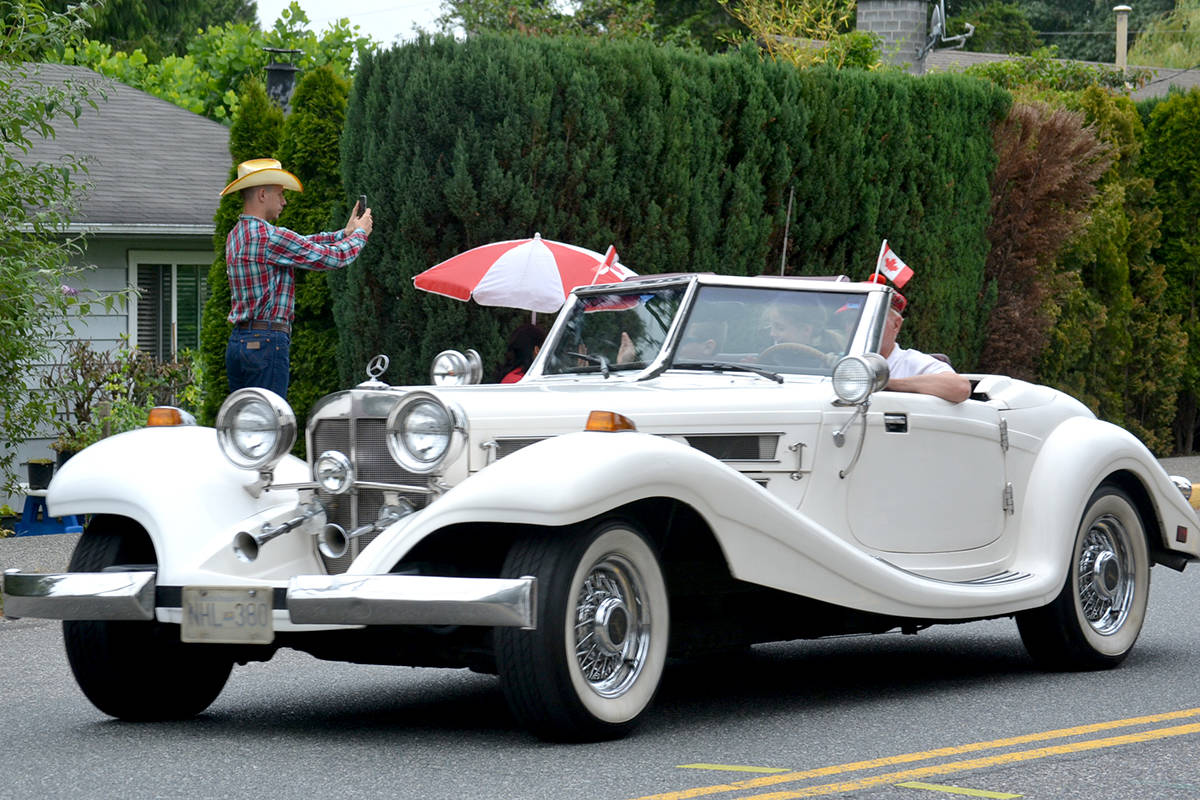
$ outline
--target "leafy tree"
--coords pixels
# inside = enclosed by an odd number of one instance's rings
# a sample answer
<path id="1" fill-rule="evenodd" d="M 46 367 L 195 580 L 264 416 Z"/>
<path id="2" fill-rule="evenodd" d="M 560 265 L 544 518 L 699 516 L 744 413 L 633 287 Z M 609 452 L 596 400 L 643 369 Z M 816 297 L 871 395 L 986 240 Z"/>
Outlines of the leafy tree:
<path id="1" fill-rule="evenodd" d="M 172 0 L 168 3 L 151 0 L 107 0 L 101 5 L 97 5 L 86 15 L 90 24 L 88 38 L 125 52 L 142 50 L 152 63 L 168 55 L 182 56 L 192 38 L 202 29 L 233 22 L 254 25 L 257 14 L 255 0 Z M 74 0 L 49 0 L 47 7 L 60 12 L 74 4 Z"/>
<path id="2" fill-rule="evenodd" d="M 965 70 L 968 74 L 988 80 L 1006 89 L 1026 95 L 1040 93 L 1061 103 L 1061 93 L 1081 91 L 1093 86 L 1124 90 L 1126 84 L 1142 86 L 1150 79 L 1150 74 L 1143 70 L 1122 71 L 1112 67 L 1055 59 L 1051 49 L 1039 49 L 1029 56 L 988 63 L 972 65 Z"/>
<path id="3" fill-rule="evenodd" d="M 449 34 L 460 28 L 470 37 L 484 33 L 513 32 L 536 35 L 600 35 L 617 38 L 635 38 L 650 34 L 652 30 L 651 19 L 654 13 L 654 0 L 582 0 L 567 7 L 545 0 L 450 0 L 442 6 L 447 10 L 438 21 L 441 31 Z"/>
<path id="4" fill-rule="evenodd" d="M 749 36 L 766 50 L 771 59 L 803 67 L 826 63 L 836 66 L 875 66 L 880 60 L 869 36 L 852 30 L 855 8 L 854 0 L 720 0 L 723 7 L 749 31 Z"/>
<path id="5" fill-rule="evenodd" d="M 1200 65 L 1200 0 L 1180 0 L 1176 8 L 1168 14 L 1148 24 L 1144 32 L 1130 49 L 1129 58 L 1130 63 L 1179 69 L 1190 69 Z"/>
<path id="6" fill-rule="evenodd" d="M 438 20 L 438 31 L 455 35 L 459 30 L 471 36 L 487 33 L 515 33 L 527 35 L 570 35 L 601 36 L 607 39 L 648 39 L 656 42 L 713 51 L 727 47 L 728 41 L 744 30 L 723 8 L 718 0 L 581 0 L 564 5 L 544 0 L 450 0 L 442 5 L 445 12 Z"/>
<path id="7" fill-rule="evenodd" d="M 1015 6 L 1027 19 L 1032 29 L 1042 41 L 1054 47 L 1057 55 L 1062 58 L 1111 63 L 1115 57 L 1115 17 L 1111 0 L 1010 0 L 1011 5 Z M 1138 33 L 1174 9 L 1177 0 L 1141 0 L 1129 4 L 1133 9 L 1130 16 L 1131 39 L 1136 42 Z M 972 21 L 971 16 L 987 5 L 993 4 L 993 0 L 946 0 L 947 12 L 951 18 Z"/>
<path id="8" fill-rule="evenodd" d="M 60 13 L 45 11 L 40 3 L 5 0 L 0 3 L 0 255 L 0 487 L 11 494 L 17 488 L 16 449 L 31 433 L 54 423 L 53 408 L 33 389 L 39 367 L 53 359 L 56 338 L 72 331 L 72 312 L 85 315 L 98 299 L 111 309 L 116 298 L 110 296 L 102 298 L 80 287 L 86 270 L 72 264 L 82 252 L 78 241 L 63 234 L 85 177 L 85 164 L 70 157 L 59 163 L 29 162 L 27 157 L 36 140 L 54 136 L 55 127 L 76 123 L 84 107 L 93 104 L 99 87 L 79 82 L 55 83 L 39 81 L 36 64 L 44 54 L 74 41 L 82 32 L 84 7 Z"/>
<path id="9" fill-rule="evenodd" d="M 194 112 L 224 122 L 230 121 L 237 112 L 238 88 L 247 77 L 263 75 L 270 56 L 263 48 L 297 49 L 303 52 L 294 63 L 304 72 L 328 65 L 340 78 L 349 78 L 356 55 L 376 46 L 369 37 L 360 35 L 347 19 L 338 20 L 319 36 L 308 29 L 309 19 L 296 2 L 292 2 L 269 31 L 263 32 L 251 24 L 231 22 L 209 28 L 190 41 L 185 56 L 168 56 L 155 63 L 141 50 L 126 52 L 114 50 L 110 45 L 93 41 L 64 49 L 60 59 L 65 63 L 82 65 Z"/>
<path id="10" fill-rule="evenodd" d="M 974 27 L 973 35 L 965 41 L 964 49 L 969 51 L 1014 54 L 1029 54 L 1043 45 L 1030 24 L 1027 13 L 1016 3 L 994 0 L 983 5 L 978 5 L 963 15 L 949 18 L 947 27 L 951 34 L 958 34 L 967 31 L 965 23 L 970 22 Z"/>

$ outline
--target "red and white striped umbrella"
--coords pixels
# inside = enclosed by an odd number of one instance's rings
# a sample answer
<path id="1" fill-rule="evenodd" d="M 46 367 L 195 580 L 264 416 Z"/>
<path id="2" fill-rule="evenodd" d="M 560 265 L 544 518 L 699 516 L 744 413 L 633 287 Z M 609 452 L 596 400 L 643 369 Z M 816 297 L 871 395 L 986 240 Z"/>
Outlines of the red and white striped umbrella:
<path id="1" fill-rule="evenodd" d="M 482 305 L 507 307 L 547 313 L 560 310 L 570 290 L 578 286 L 618 282 L 636 274 L 618 262 L 615 249 L 610 246 L 605 256 L 585 248 L 543 239 L 536 233 L 532 239 L 510 240 L 483 245 L 452 257 L 413 277 L 414 285 L 419 289 L 465 301 L 472 298 Z"/>

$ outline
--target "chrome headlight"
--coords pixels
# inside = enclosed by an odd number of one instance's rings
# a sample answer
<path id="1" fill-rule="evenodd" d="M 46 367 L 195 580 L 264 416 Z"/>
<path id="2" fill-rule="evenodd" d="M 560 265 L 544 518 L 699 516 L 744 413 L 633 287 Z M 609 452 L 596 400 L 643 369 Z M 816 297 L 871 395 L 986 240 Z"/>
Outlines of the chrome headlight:
<path id="1" fill-rule="evenodd" d="M 230 394 L 220 408 L 216 422 L 218 441 L 223 454 L 238 468 L 262 471 L 270 470 L 288 453 L 295 442 L 297 432 L 294 414 L 284 399 L 271 391 L 259 388 L 245 388 Z"/>
<path id="2" fill-rule="evenodd" d="M 874 392 L 883 389 L 889 378 L 889 370 L 885 357 L 875 353 L 869 353 L 861 356 L 857 355 L 847 356 L 838 361 L 832 372 L 833 387 L 837 396 L 843 403 L 855 405 L 862 403 Z"/>
<path id="3" fill-rule="evenodd" d="M 480 383 L 482 379 L 482 361 L 478 352 L 472 349 L 468 349 L 465 354 L 455 350 L 444 350 L 435 357 L 431 371 L 431 380 L 434 385 L 471 385 Z"/>
<path id="4" fill-rule="evenodd" d="M 407 470 L 421 474 L 433 472 L 460 446 L 465 438 L 465 423 L 462 413 L 429 392 L 416 391 L 408 394 L 390 413 L 387 423 L 387 444 L 392 457 Z"/>
<path id="5" fill-rule="evenodd" d="M 331 494 L 344 494 L 352 488 L 355 474 L 353 466 L 347 456 L 339 451 L 329 450 L 321 453 L 314 463 L 313 476 L 315 480 L 323 489 Z"/>

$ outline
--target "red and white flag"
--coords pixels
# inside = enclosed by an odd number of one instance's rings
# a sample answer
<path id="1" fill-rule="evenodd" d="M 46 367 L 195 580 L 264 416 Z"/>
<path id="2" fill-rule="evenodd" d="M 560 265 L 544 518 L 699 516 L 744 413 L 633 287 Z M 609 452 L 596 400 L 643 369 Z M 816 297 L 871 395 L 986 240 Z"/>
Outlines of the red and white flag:
<path id="1" fill-rule="evenodd" d="M 886 277 L 898 288 L 902 288 L 912 277 L 914 273 L 889 247 L 886 238 L 882 244 L 877 261 L 876 274 L 882 274 Z"/>

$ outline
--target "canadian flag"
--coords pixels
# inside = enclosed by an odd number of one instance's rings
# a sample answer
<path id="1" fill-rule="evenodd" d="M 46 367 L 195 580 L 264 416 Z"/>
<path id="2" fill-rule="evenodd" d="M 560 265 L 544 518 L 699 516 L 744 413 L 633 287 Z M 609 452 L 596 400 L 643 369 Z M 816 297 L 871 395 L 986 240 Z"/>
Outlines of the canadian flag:
<path id="1" fill-rule="evenodd" d="M 889 247 L 886 238 L 882 244 L 880 252 L 877 260 L 876 273 L 881 273 L 889 279 L 897 288 L 901 288 L 910 280 L 914 273 Z"/>

